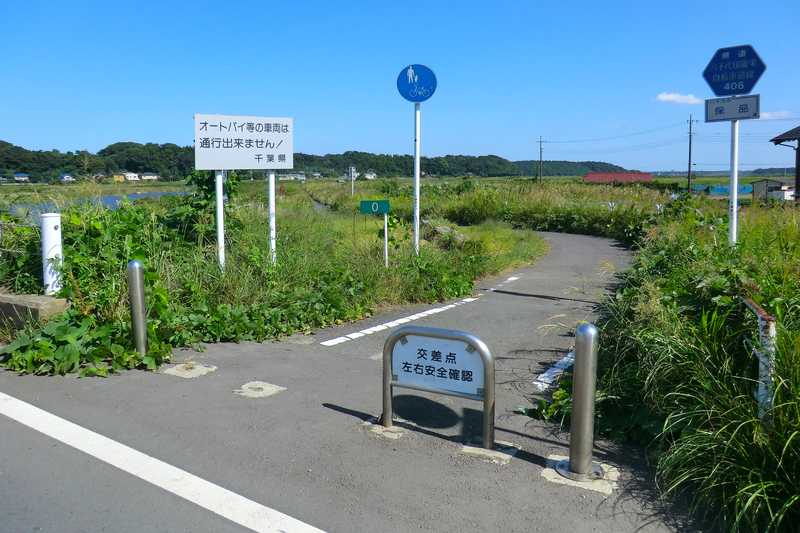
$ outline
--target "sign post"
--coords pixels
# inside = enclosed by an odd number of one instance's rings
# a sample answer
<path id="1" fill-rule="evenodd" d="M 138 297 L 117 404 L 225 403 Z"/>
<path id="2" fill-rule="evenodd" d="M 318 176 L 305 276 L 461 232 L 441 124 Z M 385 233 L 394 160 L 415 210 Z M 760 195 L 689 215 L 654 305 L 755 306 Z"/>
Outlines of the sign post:
<path id="1" fill-rule="evenodd" d="M 472 334 L 462 331 L 415 326 L 404 326 L 390 334 L 383 347 L 383 404 L 382 425 L 387 428 L 393 426 L 393 388 L 398 387 L 459 397 L 483 402 L 483 448 L 494 449 L 495 381 L 495 366 L 493 356 L 484 342 Z"/>
<path id="2" fill-rule="evenodd" d="M 415 253 L 419 255 L 420 196 L 421 152 L 421 102 L 425 101 L 431 97 L 437 88 L 437 80 L 433 71 L 424 65 L 412 64 L 402 69 L 397 79 L 397 89 L 405 99 L 414 103 L 414 217 L 414 245 Z"/>
<path id="3" fill-rule="evenodd" d="M 217 241 L 218 261 L 220 269 L 224 270 L 225 264 L 224 225 L 223 187 L 225 176 L 225 171 L 221 170 L 215 170 L 215 201 L 216 219 Z"/>
<path id="4" fill-rule="evenodd" d="M 386 268 L 388 268 L 388 214 L 390 209 L 389 200 L 365 200 L 360 202 L 360 212 L 364 214 L 383 214 L 384 224 L 384 263 Z"/>
<path id="5" fill-rule="evenodd" d="M 234 116 L 206 114 L 195 114 L 195 170 L 215 170 L 216 217 L 218 257 L 220 268 L 224 270 L 225 262 L 223 194 L 223 184 L 228 170 L 269 170 L 269 237 L 271 258 L 274 264 L 276 257 L 275 196 L 275 169 L 293 169 L 293 118 L 283 117 Z"/>
<path id="6" fill-rule="evenodd" d="M 739 95 L 748 95 L 766 69 L 765 65 L 751 45 L 744 45 L 718 49 L 703 72 L 703 76 L 716 96 L 730 96 L 734 97 L 706 100 L 706 122 L 731 120 L 731 141 L 729 199 L 729 244 L 736 245 L 738 230 L 738 167 L 739 145 L 739 120 L 746 119 L 759 118 L 759 111 L 760 100 L 758 95 L 745 97 Z"/>

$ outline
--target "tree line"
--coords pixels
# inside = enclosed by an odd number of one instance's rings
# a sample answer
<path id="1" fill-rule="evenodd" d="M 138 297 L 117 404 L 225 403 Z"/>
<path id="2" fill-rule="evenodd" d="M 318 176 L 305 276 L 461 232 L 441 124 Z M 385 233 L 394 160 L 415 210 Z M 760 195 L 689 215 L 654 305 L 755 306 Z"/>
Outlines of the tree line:
<path id="1" fill-rule="evenodd" d="M 89 177 L 101 174 L 108 175 L 123 171 L 138 172 L 153 172 L 165 179 L 183 179 L 195 169 L 193 147 L 168 144 L 120 142 L 109 145 L 94 154 L 87 151 L 61 152 L 57 150 L 41 151 L 29 150 L 0 140 L 0 176 L 9 178 L 16 172 L 29 173 L 33 181 L 48 181 L 56 179 L 64 172 L 77 177 Z M 371 169 L 380 177 L 409 176 L 413 174 L 413 157 L 408 155 L 378 154 L 354 151 L 350 151 L 340 154 L 317 155 L 300 153 L 294 154 L 294 172 L 317 173 L 327 177 L 337 177 L 345 174 L 349 166 L 355 166 L 360 173 Z M 460 155 L 448 155 L 437 157 L 422 157 L 422 172 L 430 176 L 471 176 L 487 177 L 537 175 L 539 161 L 511 161 L 495 155 L 472 156 Z M 602 162 L 543 161 L 543 176 L 583 175 L 591 171 L 624 171 L 622 167 Z"/>

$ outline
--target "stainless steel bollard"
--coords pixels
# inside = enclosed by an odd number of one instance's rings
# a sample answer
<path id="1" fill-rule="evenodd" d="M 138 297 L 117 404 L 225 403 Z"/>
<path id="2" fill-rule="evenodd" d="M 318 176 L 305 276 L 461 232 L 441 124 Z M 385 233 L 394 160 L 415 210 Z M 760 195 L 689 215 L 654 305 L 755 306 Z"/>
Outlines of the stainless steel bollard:
<path id="1" fill-rule="evenodd" d="M 136 349 L 143 357 L 147 352 L 147 329 L 145 299 L 144 290 L 143 267 L 142 263 L 136 259 L 128 263 L 127 270 L 128 284 L 131 313 L 132 329 Z"/>
<path id="2" fill-rule="evenodd" d="M 570 435 L 570 460 L 558 462 L 556 470 L 562 475 L 573 480 L 584 481 L 602 478 L 604 474 L 599 464 L 592 462 L 592 455 L 594 438 L 595 401 L 599 332 L 595 326 L 588 323 L 579 325 L 576 331 L 575 358 L 573 373 L 572 409 Z"/>

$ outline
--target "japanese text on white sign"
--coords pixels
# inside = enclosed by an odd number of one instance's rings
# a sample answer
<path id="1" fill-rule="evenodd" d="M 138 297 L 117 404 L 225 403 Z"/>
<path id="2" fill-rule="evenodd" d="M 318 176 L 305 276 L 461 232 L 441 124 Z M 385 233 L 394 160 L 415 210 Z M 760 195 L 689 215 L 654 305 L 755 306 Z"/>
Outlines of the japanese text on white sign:
<path id="1" fill-rule="evenodd" d="M 260 170 L 293 168 L 293 119 L 284 117 L 262 117 L 195 114 L 195 168 L 199 170 L 226 170 L 247 169 Z"/>
<path id="2" fill-rule="evenodd" d="M 482 396 L 484 387 L 484 370 L 482 358 L 478 352 L 469 348 L 467 344 L 461 341 L 439 339 L 412 335 L 407 335 L 404 342 L 395 343 L 392 355 L 392 372 L 397 383 L 401 385 L 413 385 L 477 396 Z"/>

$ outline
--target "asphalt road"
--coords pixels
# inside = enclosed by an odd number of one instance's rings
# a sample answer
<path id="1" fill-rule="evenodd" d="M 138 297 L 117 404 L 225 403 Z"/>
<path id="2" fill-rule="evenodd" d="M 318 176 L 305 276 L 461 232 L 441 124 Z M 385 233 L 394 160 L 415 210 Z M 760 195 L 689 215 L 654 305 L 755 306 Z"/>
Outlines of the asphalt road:
<path id="1" fill-rule="evenodd" d="M 529 404 L 535 377 L 566 354 L 572 345 L 575 324 L 594 315 L 595 304 L 630 258 L 628 252 L 606 239 L 546 233 L 552 251 L 534 265 L 479 284 L 475 299 L 411 323 L 466 330 L 484 339 L 497 359 L 497 440 L 513 442 L 522 449 L 507 465 L 496 464 L 459 453 L 463 442 L 480 442 L 481 406 L 478 402 L 397 390 L 395 414 L 408 421 L 407 430 L 397 441 L 374 435 L 363 423 L 381 415 L 381 349 L 389 329 L 326 346 L 321 343 L 437 306 L 423 305 L 391 310 L 371 319 L 277 342 L 209 345 L 204 352 L 179 351 L 174 360 L 217 366 L 216 371 L 194 379 L 136 371 L 105 379 L 49 378 L 0 373 L 0 391 L 248 499 L 325 531 L 550 531 L 577 532 L 672 531 L 680 519 L 660 508 L 637 451 L 597 442 L 596 458 L 619 467 L 622 476 L 611 496 L 546 481 L 541 474 L 549 454 L 567 454 L 568 435 L 547 424 L 512 413 L 515 406 Z M 5 416 L 0 417 L 0 532 L 84 532 L 88 531 L 151 532 L 248 531 L 243 527 L 208 510 L 219 502 L 201 506 Z M 287 388 L 267 398 L 245 398 L 232 391 L 253 380 Z M 44 432 L 52 425 L 45 417 Z M 78 432 L 78 447 L 85 438 Z"/>

